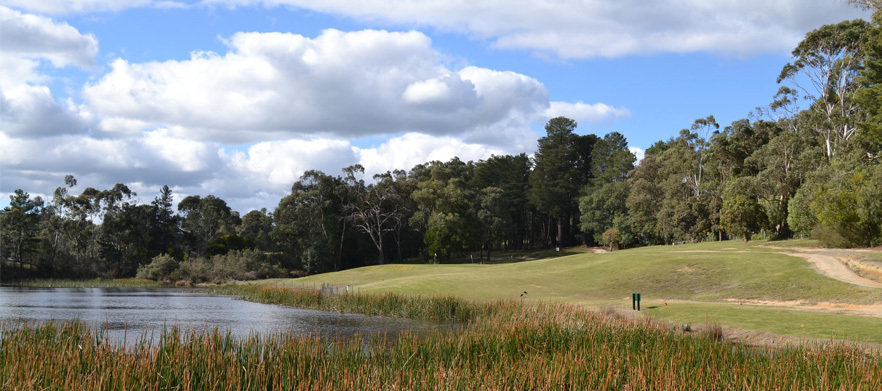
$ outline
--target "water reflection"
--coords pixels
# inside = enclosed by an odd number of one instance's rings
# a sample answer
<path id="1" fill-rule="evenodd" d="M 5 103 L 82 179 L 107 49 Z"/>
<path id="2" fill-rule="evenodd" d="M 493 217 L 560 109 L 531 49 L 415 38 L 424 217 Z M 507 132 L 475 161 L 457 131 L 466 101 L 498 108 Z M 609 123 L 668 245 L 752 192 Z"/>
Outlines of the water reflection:
<path id="1" fill-rule="evenodd" d="M 169 289 L 97 288 L 38 288 L 0 287 L 0 322 L 5 323 L 63 321 L 78 319 L 96 329 L 107 331 L 107 336 L 115 340 L 133 343 L 143 334 L 156 340 L 162 329 L 175 326 L 184 331 L 200 331 L 218 329 L 223 332 L 229 331 L 235 337 L 246 337 L 253 334 L 265 335 L 286 332 L 301 335 L 310 334 L 329 337 L 335 336 L 372 335 L 387 333 L 394 335 L 405 331 L 423 333 L 436 328 L 434 324 L 411 320 L 301 309 L 242 301 L 231 297 L 207 294 L 196 291 Z"/>

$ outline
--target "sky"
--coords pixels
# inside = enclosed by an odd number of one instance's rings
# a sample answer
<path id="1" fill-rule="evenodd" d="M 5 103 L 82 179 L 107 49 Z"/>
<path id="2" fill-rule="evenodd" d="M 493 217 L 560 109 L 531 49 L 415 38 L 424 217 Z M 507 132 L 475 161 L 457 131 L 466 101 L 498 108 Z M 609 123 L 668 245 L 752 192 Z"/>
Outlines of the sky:
<path id="1" fill-rule="evenodd" d="M 0 196 L 5 201 L 16 188 L 47 198 L 69 173 L 79 179 L 74 195 L 89 187 L 104 189 L 125 182 L 144 204 L 153 200 L 162 185 L 171 186 L 178 200 L 189 195 L 218 195 L 243 215 L 253 209 L 273 209 L 305 170 L 318 169 L 337 176 L 343 167 L 361 163 L 369 175 L 434 160 L 480 160 L 495 155 L 535 152 L 547 119 L 562 115 L 577 120 L 579 134 L 622 132 L 637 156 L 656 141 L 673 137 L 695 120 L 712 114 L 723 127 L 769 103 L 779 87 L 775 79 L 797 43 L 810 31 L 825 24 L 870 16 L 840 0 L 405 0 L 201 0 L 0 0 Z"/>

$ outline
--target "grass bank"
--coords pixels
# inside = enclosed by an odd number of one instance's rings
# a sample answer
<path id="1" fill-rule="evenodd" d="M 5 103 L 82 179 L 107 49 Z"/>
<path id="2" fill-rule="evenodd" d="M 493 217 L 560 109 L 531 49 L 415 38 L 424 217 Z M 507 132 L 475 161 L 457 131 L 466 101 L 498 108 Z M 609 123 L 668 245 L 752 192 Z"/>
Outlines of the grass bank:
<path id="1" fill-rule="evenodd" d="M 702 323 L 707 312 L 725 326 L 819 338 L 841 338 L 882 343 L 882 330 L 871 325 L 880 322 L 880 317 L 818 313 L 783 308 L 751 306 L 733 308 L 732 302 L 768 302 L 831 303 L 843 305 L 877 305 L 882 303 L 882 289 L 856 286 L 833 279 L 819 273 L 805 260 L 785 254 L 789 250 L 767 247 L 767 245 L 798 247 L 812 244 L 808 241 L 756 242 L 727 241 L 676 246 L 655 246 L 600 254 L 580 253 L 549 259 L 503 264 L 409 265 L 379 265 L 295 279 L 267 280 L 267 284 L 309 288 L 325 283 L 341 286 L 348 285 L 363 293 L 394 293 L 406 295 L 441 295 L 488 302 L 511 299 L 578 304 L 593 308 L 609 307 L 630 308 L 631 292 L 641 292 L 645 303 L 686 302 L 697 304 L 680 306 L 670 311 L 647 311 L 648 314 L 678 323 L 695 323 L 698 314 Z M 798 324 L 807 326 L 794 328 L 793 319 L 801 319 Z"/>
<path id="2" fill-rule="evenodd" d="M 571 305 L 507 301 L 482 304 L 448 297 L 443 308 L 470 309 L 470 326 L 454 333 L 435 333 L 421 336 L 405 334 L 390 342 L 379 336 L 366 343 L 359 340 L 327 340 L 281 335 L 236 339 L 224 334 L 190 334 L 173 331 L 163 335 L 158 346 L 143 345 L 127 348 L 114 345 L 78 323 L 5 330 L 0 338 L 0 389 L 233 389 L 240 390 L 263 389 L 527 389 L 546 390 L 571 389 L 880 389 L 882 385 L 882 358 L 838 345 L 824 349 L 808 347 L 781 349 L 753 348 L 719 341 L 712 336 L 694 336 L 647 319 L 632 319 L 602 314 Z M 267 287 L 241 288 L 268 301 L 331 305 L 307 293 Z M 387 295 L 361 306 L 399 311 L 387 304 L 433 299 Z M 343 296 L 328 298 L 329 303 L 359 302 Z"/>

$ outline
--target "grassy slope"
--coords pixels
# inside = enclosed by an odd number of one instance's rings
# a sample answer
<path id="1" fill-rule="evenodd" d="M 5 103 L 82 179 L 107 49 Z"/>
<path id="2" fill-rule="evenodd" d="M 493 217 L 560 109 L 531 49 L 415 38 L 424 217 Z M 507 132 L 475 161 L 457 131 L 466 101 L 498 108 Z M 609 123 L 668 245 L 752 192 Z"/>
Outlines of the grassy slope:
<path id="1" fill-rule="evenodd" d="M 882 320 L 877 318 L 737 305 L 724 300 L 802 300 L 808 302 L 833 302 L 867 304 L 882 302 L 882 289 L 858 287 L 820 275 L 804 260 L 784 255 L 781 251 L 735 241 L 677 246 L 657 246 L 600 254 L 587 253 L 519 263 L 488 265 L 473 264 L 455 265 L 390 265 L 374 266 L 292 280 L 269 280 L 273 283 L 297 286 L 310 286 L 323 283 L 356 286 L 363 292 L 392 292 L 421 295 L 449 295 L 478 300 L 517 298 L 521 292 L 527 291 L 529 300 L 563 301 L 598 307 L 630 308 L 630 294 L 641 291 L 648 314 L 683 323 L 704 323 L 705 316 L 725 326 L 820 338 L 841 337 L 882 343 Z M 670 301 L 669 306 L 662 306 L 663 301 Z"/>

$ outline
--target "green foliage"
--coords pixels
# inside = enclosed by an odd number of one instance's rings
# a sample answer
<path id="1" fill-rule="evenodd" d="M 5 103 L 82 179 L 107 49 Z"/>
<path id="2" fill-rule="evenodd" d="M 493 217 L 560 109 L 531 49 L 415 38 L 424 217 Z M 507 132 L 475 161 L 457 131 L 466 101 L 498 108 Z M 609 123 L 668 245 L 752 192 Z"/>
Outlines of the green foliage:
<path id="1" fill-rule="evenodd" d="M 179 267 L 179 263 L 171 256 L 167 254 L 162 254 L 153 258 L 150 263 L 140 266 L 137 271 L 136 277 L 140 279 L 147 279 L 156 281 L 160 281 L 170 279 L 172 275 Z"/>
<path id="2" fill-rule="evenodd" d="M 151 263 L 142 266 L 138 269 L 137 277 L 157 281 L 170 281 L 187 280 L 194 283 L 252 280 L 262 278 L 280 277 L 285 275 L 284 270 L 271 264 L 263 253 L 257 250 L 234 250 L 224 254 L 215 255 L 209 258 L 197 257 L 179 262 L 167 254 L 154 257 Z"/>
<path id="3" fill-rule="evenodd" d="M 192 242 L 197 255 L 208 256 L 208 249 L 211 244 L 225 234 L 232 233 L 238 224 L 238 218 L 232 211 L 225 201 L 213 195 L 202 197 L 195 195 L 184 198 L 178 205 L 178 210 L 183 214 L 182 227 L 187 236 Z"/>
<path id="4" fill-rule="evenodd" d="M 857 168 L 853 171 L 847 171 L 834 174 L 833 182 L 824 187 L 816 197 L 812 208 L 815 212 L 821 225 L 832 228 L 852 246 L 873 246 L 882 243 L 882 195 L 882 165 L 871 165 Z"/>
<path id="5" fill-rule="evenodd" d="M 752 234 L 758 232 L 761 227 L 764 226 L 766 215 L 759 203 L 756 196 L 756 187 L 753 179 L 749 177 L 743 177 L 731 182 L 724 193 L 723 202 L 721 212 L 721 227 L 731 233 L 743 237 L 745 241 L 749 241 Z"/>
<path id="6" fill-rule="evenodd" d="M 597 243 L 605 243 L 601 237 L 603 230 L 613 225 L 614 220 L 627 215 L 626 201 L 629 191 L 627 175 L 634 167 L 635 156 L 629 151 L 626 139 L 620 134 L 612 131 L 596 143 L 591 155 L 593 178 L 583 189 L 583 196 L 579 198 L 580 227 L 587 239 Z"/>
<path id="7" fill-rule="evenodd" d="M 614 225 L 616 218 L 622 219 L 628 212 L 626 202 L 629 192 L 628 181 L 618 181 L 602 184 L 596 187 L 586 188 L 586 195 L 579 199 L 580 217 L 580 227 L 583 233 L 595 243 L 606 243 L 601 237 L 604 230 Z"/>
<path id="8" fill-rule="evenodd" d="M 882 166 L 875 164 L 866 164 L 860 161 L 860 157 L 855 157 L 850 160 L 841 160 L 814 173 L 799 191 L 794 199 L 794 205 L 791 209 L 791 225 L 796 226 L 803 232 L 811 227 L 812 237 L 829 246 L 872 246 L 882 242 L 882 185 Z"/>
<path id="9" fill-rule="evenodd" d="M 792 52 L 794 60 L 784 66 L 778 77 L 778 82 L 789 80 L 812 104 L 808 111 L 811 119 L 809 124 L 823 140 L 827 159 L 833 159 L 854 135 L 860 107 L 855 99 L 862 86 L 856 81 L 864 58 L 864 46 L 868 37 L 869 25 L 865 20 L 857 19 L 823 26 L 808 33 Z"/>
<path id="10" fill-rule="evenodd" d="M 870 158 L 877 159 L 882 155 L 882 11 L 877 7 L 873 17 L 873 22 L 868 35 L 868 39 L 864 49 L 866 56 L 861 74 L 860 82 L 866 87 L 858 91 L 856 99 L 866 114 L 866 119 L 862 121 L 859 135 L 860 141 L 867 150 Z"/>
<path id="11" fill-rule="evenodd" d="M 0 211 L 0 240 L 3 244 L 0 248 L 0 264 L 7 259 L 21 264 L 26 263 L 37 265 L 38 261 L 35 256 L 37 251 L 39 225 L 44 204 L 40 197 L 31 198 L 28 193 L 20 189 L 16 189 L 13 194 L 9 196 L 9 206 Z"/>
<path id="12" fill-rule="evenodd" d="M 538 140 L 539 146 L 534 158 L 535 166 L 529 180 L 530 186 L 529 199 L 534 206 L 555 222 L 544 227 L 546 233 L 545 241 L 547 245 L 555 244 L 559 246 L 571 241 L 569 228 L 570 218 L 578 212 L 577 198 L 579 190 L 588 183 L 590 170 L 591 152 L 597 136 L 580 136 L 574 133 L 577 125 L 575 121 L 564 117 L 557 117 L 549 120 L 545 127 L 547 135 Z"/>

